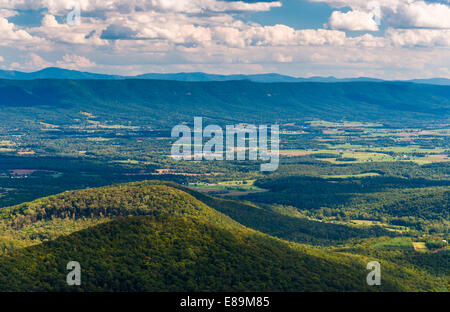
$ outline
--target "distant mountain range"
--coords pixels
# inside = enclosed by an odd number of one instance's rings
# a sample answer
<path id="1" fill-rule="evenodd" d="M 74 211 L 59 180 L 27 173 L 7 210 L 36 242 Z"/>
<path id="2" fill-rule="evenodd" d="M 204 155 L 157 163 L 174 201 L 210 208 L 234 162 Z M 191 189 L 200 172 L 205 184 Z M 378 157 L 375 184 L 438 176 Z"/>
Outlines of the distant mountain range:
<path id="1" fill-rule="evenodd" d="M 111 75 L 98 74 L 58 68 L 53 67 L 49 67 L 35 72 L 28 73 L 17 71 L 0 70 L 0 79 L 26 80 L 39 79 L 120 79 L 123 77 Z"/>
<path id="2" fill-rule="evenodd" d="M 263 74 L 247 75 L 238 74 L 236 75 L 225 75 L 209 74 L 200 72 L 182 73 L 171 73 L 167 74 L 155 73 L 151 73 L 134 76 L 127 76 L 100 74 L 50 67 L 34 72 L 28 73 L 17 71 L 0 70 L 0 79 L 26 80 L 39 79 L 89 79 L 110 80 L 133 79 L 163 80 L 178 81 L 204 82 L 211 81 L 222 81 L 249 80 L 255 82 L 267 83 L 288 82 L 322 82 L 326 83 L 341 82 L 353 82 L 357 81 L 372 82 L 382 82 L 385 80 L 365 77 L 351 78 L 321 77 L 298 78 L 274 73 Z M 429 79 L 417 79 L 405 81 L 422 84 L 445 85 L 450 85 L 450 79 L 442 78 L 433 78 Z"/>

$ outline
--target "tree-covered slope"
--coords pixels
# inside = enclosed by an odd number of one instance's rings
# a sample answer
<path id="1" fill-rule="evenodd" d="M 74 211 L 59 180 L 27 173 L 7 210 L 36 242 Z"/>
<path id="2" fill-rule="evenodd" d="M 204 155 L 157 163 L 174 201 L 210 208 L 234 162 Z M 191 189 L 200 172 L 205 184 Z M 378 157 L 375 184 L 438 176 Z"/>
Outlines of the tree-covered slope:
<path id="1" fill-rule="evenodd" d="M 72 290 L 95 291 L 357 291 L 383 290 L 388 291 L 421 290 L 432 290 L 442 286 L 437 279 L 425 279 L 416 272 L 400 269 L 390 264 L 384 265 L 383 285 L 377 288 L 367 286 L 365 264 L 361 257 L 323 252 L 284 242 L 248 229 L 226 229 L 197 218 L 167 215 L 122 218 L 84 230 L 56 240 L 22 250 L 0 258 L 0 291 L 51 291 Z M 66 283 L 66 266 L 69 261 L 78 261 L 82 269 L 82 285 L 71 289 Z"/>
<path id="2" fill-rule="evenodd" d="M 0 254 L 18 247 L 37 244 L 43 241 L 56 238 L 90 226 L 109 221 L 115 218 L 129 216 L 158 215 L 163 214 L 192 216 L 215 224 L 219 224 L 225 227 L 242 227 L 239 223 L 213 209 L 186 193 L 178 189 L 157 183 L 137 182 L 90 189 L 64 192 L 60 194 L 43 198 L 27 203 L 0 209 Z"/>
<path id="3" fill-rule="evenodd" d="M 347 219 L 368 220 L 381 220 L 397 225 L 407 226 L 420 230 L 426 230 L 432 232 L 448 232 L 449 212 L 450 180 L 409 179 L 392 177 L 377 177 L 347 178 L 343 179 L 296 176 L 279 177 L 275 176 L 255 181 L 256 186 L 269 190 L 269 192 L 250 194 L 244 198 L 252 202 L 291 205 L 306 212 L 311 216 L 318 218 L 333 218 L 338 217 Z"/>
<path id="4" fill-rule="evenodd" d="M 323 223 L 295 217 L 288 216 L 250 204 L 212 197 L 174 183 L 155 181 L 150 181 L 115 185 L 98 188 L 64 192 L 64 193 L 39 199 L 34 201 L 0 209 L 0 253 L 20 247 L 37 244 L 47 240 L 51 240 L 97 224 L 107 222 L 117 217 L 164 214 L 181 215 L 188 215 L 204 219 L 215 224 L 223 224 L 235 227 L 243 225 L 282 239 L 303 243 L 326 245 L 341 243 L 353 238 L 363 238 L 393 234 L 378 227 L 366 228 L 360 228 L 334 224 Z"/>
<path id="5" fill-rule="evenodd" d="M 374 259 L 287 242 L 245 227 L 171 184 L 163 184 L 156 182 L 141 182 L 69 192 L 0 210 L 3 251 L 0 261 L 0 290 L 15 291 L 40 291 L 74 290 L 65 284 L 66 264 L 72 260 L 80 262 L 83 272 L 83 284 L 78 290 L 92 291 L 97 290 L 129 291 L 134 290 L 155 291 L 214 290 L 306 291 L 403 290 L 436 290 L 445 288 L 445 280 L 414 268 L 402 268 L 388 261 L 383 261 L 383 286 L 378 288 L 368 288 L 365 279 L 367 262 Z M 237 214 L 237 209 L 233 210 L 231 201 L 223 205 L 230 214 Z M 220 202 L 214 202 L 209 198 L 209 204 L 219 207 Z M 257 209 L 254 216 L 258 220 Z"/>
<path id="6" fill-rule="evenodd" d="M 403 124 L 407 121 L 413 124 L 425 121 L 448 122 L 450 106 L 450 87 L 446 86 L 422 85 L 410 83 L 370 82 L 328 83 L 257 83 L 248 81 L 194 82 L 144 80 L 0 80 L 0 113 L 8 114 L 1 118 L 40 118 L 46 122 L 58 124 L 69 123 L 79 116 L 80 111 L 90 112 L 104 121 L 113 119 L 117 122 L 131 121 L 139 125 L 172 126 L 181 122 L 191 122 L 193 117 L 199 115 L 219 123 L 233 123 L 246 122 L 251 123 L 274 122 L 282 120 L 302 120 L 316 118 L 327 120 L 353 120 Z"/>
<path id="7" fill-rule="evenodd" d="M 395 234 L 379 227 L 353 227 L 329 223 L 325 223 L 287 215 L 279 213 L 270 209 L 266 209 L 262 206 L 258 206 L 251 203 L 213 197 L 174 183 L 166 182 L 164 184 L 183 190 L 209 206 L 248 227 L 279 238 L 291 241 L 303 243 L 323 245 L 338 244 L 356 238 L 364 238 L 382 236 L 391 236 Z"/>

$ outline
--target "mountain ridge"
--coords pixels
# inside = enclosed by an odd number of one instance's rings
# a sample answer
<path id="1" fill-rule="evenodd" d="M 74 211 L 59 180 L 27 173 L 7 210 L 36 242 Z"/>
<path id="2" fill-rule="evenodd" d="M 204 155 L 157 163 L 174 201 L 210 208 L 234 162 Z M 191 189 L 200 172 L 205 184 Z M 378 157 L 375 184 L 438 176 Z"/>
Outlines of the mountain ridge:
<path id="1" fill-rule="evenodd" d="M 343 78 L 315 76 L 309 77 L 296 77 L 275 73 L 253 74 L 233 74 L 229 75 L 213 74 L 201 72 L 158 73 L 148 73 L 131 76 L 118 75 L 94 73 L 60 68 L 56 67 L 49 67 L 33 72 L 25 72 L 10 70 L 0 70 L 0 79 L 26 80 L 35 79 L 88 79 L 111 80 L 136 79 L 166 80 L 175 81 L 191 81 L 195 82 L 208 81 L 220 81 L 249 80 L 255 82 L 267 83 L 282 82 L 321 82 L 326 83 L 349 82 L 363 81 L 364 82 L 382 82 L 389 81 L 410 82 L 419 84 L 450 85 L 450 79 L 444 78 L 439 78 L 399 80 L 387 80 L 376 78 L 365 77 Z"/>
<path id="2" fill-rule="evenodd" d="M 26 113 L 29 119 L 44 121 L 51 124 L 67 124 L 80 117 L 80 112 L 88 112 L 98 117 L 99 121 L 130 122 L 137 126 L 172 127 L 183 122 L 191 122 L 201 111 L 204 118 L 220 124 L 240 123 L 244 121 L 248 123 L 279 123 L 284 120 L 295 121 L 317 120 L 340 121 L 345 120 L 405 124 L 417 124 L 425 122 L 447 122 L 450 105 L 450 86 L 442 86 L 395 82 L 363 82 L 329 83 L 306 82 L 292 83 L 257 83 L 249 81 L 197 82 L 134 79 L 116 80 L 0 80 L 0 118 L 23 120 Z"/>

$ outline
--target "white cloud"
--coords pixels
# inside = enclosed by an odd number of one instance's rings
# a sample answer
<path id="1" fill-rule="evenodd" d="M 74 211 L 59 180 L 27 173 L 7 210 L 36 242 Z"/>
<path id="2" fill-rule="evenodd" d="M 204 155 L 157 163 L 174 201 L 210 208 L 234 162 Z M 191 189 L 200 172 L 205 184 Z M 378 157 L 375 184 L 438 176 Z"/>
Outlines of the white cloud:
<path id="1" fill-rule="evenodd" d="M 10 40 L 11 41 L 20 41 L 24 42 L 29 41 L 33 39 L 31 35 L 27 32 L 23 30 L 19 29 L 13 24 L 8 22 L 7 18 L 0 17 L 0 45 L 5 44 L 3 45 L 8 45 Z"/>
<path id="2" fill-rule="evenodd" d="M 417 1 L 415 2 L 402 4 L 400 8 L 398 9 L 397 14 L 393 14 L 391 21 L 393 25 L 404 27 L 434 28 L 450 28 L 450 8 L 448 5 L 437 3 L 427 3 L 423 1 Z"/>
<path id="3" fill-rule="evenodd" d="M 42 26 L 45 27 L 55 27 L 59 26 L 59 24 L 54 16 L 49 14 L 47 14 L 43 17 L 42 22 Z"/>
<path id="4" fill-rule="evenodd" d="M 308 0 L 312 2 L 326 2 L 332 7 L 341 9 L 349 7 L 355 12 L 363 12 L 367 14 L 372 14 L 381 18 L 385 18 L 385 22 L 390 26 L 394 27 L 411 28 L 450 28 L 450 4 L 438 3 L 429 2 L 421 0 L 373 0 L 369 1 L 363 0 Z M 362 15 L 357 18 L 357 13 L 353 13 L 345 18 L 350 19 L 363 19 Z M 332 18 L 343 18 L 342 14 L 333 12 Z"/>
<path id="5" fill-rule="evenodd" d="M 93 62 L 92 62 L 87 58 L 86 57 L 73 54 L 68 54 L 64 55 L 62 60 L 55 62 L 58 67 L 69 69 L 83 69 L 95 67 L 97 65 Z"/>
<path id="6" fill-rule="evenodd" d="M 214 38 L 220 43 L 234 47 L 238 47 L 243 48 L 249 46 L 286 46 L 309 45 L 335 45 L 344 44 L 346 36 L 344 32 L 333 30 L 327 30 L 323 29 L 315 30 L 296 30 L 290 27 L 283 25 L 266 26 L 252 25 L 246 25 L 242 28 L 232 27 L 218 27 L 214 28 Z"/>
<path id="7" fill-rule="evenodd" d="M 0 17 L 7 18 L 17 15 L 17 12 L 13 10 L 1 9 L 0 10 Z"/>
<path id="8" fill-rule="evenodd" d="M 450 47 L 450 30 L 426 29 L 389 29 L 386 34 L 386 35 L 392 43 L 393 45 L 400 46 L 406 46 L 410 47 L 419 46 L 428 47 L 437 46 Z"/>
<path id="9" fill-rule="evenodd" d="M 282 63 L 288 63 L 292 62 L 294 58 L 293 57 L 292 55 L 285 55 L 281 53 L 276 53 L 274 56 L 274 61 Z"/>
<path id="10" fill-rule="evenodd" d="M 212 12 L 248 12 L 267 11 L 274 7 L 280 7 L 282 2 L 253 2 L 251 3 L 239 1 L 199 0 L 117 0 L 113 1 L 93 0 L 35 0 L 31 1 L 23 0 L 0 0 L 0 7 L 7 9 L 16 9 L 29 10 L 46 9 L 52 14 L 67 14 L 67 11 L 72 10 L 75 5 L 79 5 L 84 12 L 118 12 L 124 14 L 136 11 L 178 12 L 183 13 L 196 14 Z"/>
<path id="11" fill-rule="evenodd" d="M 52 63 L 47 61 L 37 54 L 35 53 L 29 53 L 25 56 L 22 56 L 22 58 L 21 62 L 14 62 L 10 65 L 10 69 L 28 71 L 39 70 L 43 68 L 49 67 L 53 65 Z"/>
<path id="12" fill-rule="evenodd" d="M 79 25 L 60 24 L 53 15 L 47 14 L 43 17 L 41 26 L 39 27 L 30 28 L 29 31 L 35 35 L 55 43 L 61 43 L 83 45 L 99 46 L 106 45 L 108 41 L 100 39 L 100 34 L 104 27 L 105 26 L 101 22 L 94 19 L 87 19 Z"/>
<path id="13" fill-rule="evenodd" d="M 448 5 L 425 2 L 421 0 L 308 0 L 318 2 L 327 2 L 336 9 L 344 9 L 346 13 L 337 10 L 330 16 L 327 29 L 296 29 L 287 25 L 264 25 L 242 21 L 239 13 L 251 11 L 267 11 L 282 4 L 278 2 L 256 2 L 205 0 L 76 0 L 81 6 L 81 24 L 72 26 L 65 23 L 65 17 L 74 6 L 74 0 L 0 0 L 0 52 L 17 49 L 25 50 L 12 57 L 14 63 L 10 66 L 24 70 L 33 70 L 48 66 L 57 66 L 72 69 L 88 69 L 92 71 L 139 73 L 150 71 L 204 71 L 224 73 L 274 71 L 283 70 L 287 73 L 297 68 L 296 76 L 313 72 L 317 75 L 339 75 L 333 71 L 349 76 L 359 74 L 385 76 L 398 71 L 398 76 L 411 74 L 415 70 L 443 73 L 445 68 L 450 68 L 450 61 L 441 55 L 448 55 L 450 46 L 449 33 L 450 14 Z M 18 9 L 39 9 L 46 8 L 41 25 L 37 27 L 18 26 L 6 19 L 16 14 Z M 347 35 L 344 31 L 377 31 L 377 18 L 382 18 L 383 26 L 380 32 L 355 36 Z M 8 61 L 12 55 L 11 51 L 7 51 Z"/>
<path id="14" fill-rule="evenodd" d="M 350 11 L 345 13 L 338 11 L 334 11 L 331 16 L 329 22 L 329 26 L 334 29 L 338 29 L 356 31 L 378 31 L 378 26 L 374 19 L 374 14 L 358 11 Z"/>
<path id="15" fill-rule="evenodd" d="M 95 67 L 97 65 L 93 62 L 92 62 L 86 57 L 73 54 L 67 54 L 62 57 L 62 59 L 52 62 L 45 59 L 39 55 L 35 53 L 29 53 L 25 56 L 23 56 L 21 62 L 15 62 L 10 65 L 10 69 L 30 71 L 35 70 L 39 70 L 48 67 L 55 67 L 55 66 L 68 69 L 83 69 Z"/>

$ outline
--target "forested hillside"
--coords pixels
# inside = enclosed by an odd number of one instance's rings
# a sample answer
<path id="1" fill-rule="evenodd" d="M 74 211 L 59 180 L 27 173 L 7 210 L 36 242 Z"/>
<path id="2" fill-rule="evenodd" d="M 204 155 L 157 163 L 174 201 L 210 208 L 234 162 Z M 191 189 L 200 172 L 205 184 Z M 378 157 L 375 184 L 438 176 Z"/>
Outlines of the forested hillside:
<path id="1" fill-rule="evenodd" d="M 446 286 L 446 280 L 429 273 L 409 267 L 403 268 L 387 260 L 383 260 L 383 286 L 374 289 L 367 286 L 365 279 L 367 258 L 359 255 L 318 249 L 311 246 L 287 242 L 245 227 L 190 195 L 167 184 L 142 182 L 69 192 L 1 210 L 1 223 L 4 243 L 9 237 L 12 241 L 23 242 L 24 246 L 13 245 L 3 250 L 3 254 L 0 258 L 0 290 L 54 291 L 59 290 L 171 291 L 206 290 L 304 291 L 405 290 L 439 290 Z M 83 284 L 77 288 L 70 288 L 65 281 L 67 263 L 72 260 L 79 261 L 83 271 Z M 232 212 L 230 207 L 233 202 L 227 202 L 222 210 Z M 203 198 L 216 206 L 212 198 Z"/>
<path id="2" fill-rule="evenodd" d="M 287 215 L 259 206 L 250 203 L 212 197 L 173 183 L 168 182 L 164 184 L 181 189 L 209 206 L 229 216 L 243 225 L 274 236 L 291 241 L 324 245 L 342 243 L 350 239 L 357 238 L 364 238 L 382 236 L 394 236 L 395 234 L 379 227 L 373 227 L 361 228 L 345 226 L 336 224 L 324 223 Z"/>
<path id="3" fill-rule="evenodd" d="M 3 252 L 7 249 L 13 249 L 17 246 L 32 245 L 100 223 L 119 217 L 166 214 L 177 215 L 189 215 L 228 227 L 242 227 L 237 222 L 207 206 L 188 194 L 174 188 L 156 184 L 143 182 L 117 185 L 100 188 L 71 191 L 11 207 L 0 209 L 0 247 L 3 246 Z"/>
<path id="4" fill-rule="evenodd" d="M 56 238 L 97 224 L 106 222 L 118 217 L 167 214 L 193 216 L 215 223 L 235 227 L 245 226 L 280 238 L 292 241 L 325 245 L 336 243 L 342 243 L 353 238 L 363 238 L 387 235 L 392 236 L 391 232 L 375 227 L 365 229 L 334 224 L 329 224 L 288 216 L 253 205 L 230 200 L 215 198 L 176 184 L 169 182 L 150 181 L 115 185 L 100 188 L 71 191 L 6 208 L 0 209 L 0 227 L 2 231 L 0 238 L 0 252 L 38 243 Z"/>
<path id="5" fill-rule="evenodd" d="M 258 180 L 255 184 L 271 191 L 263 193 L 249 194 L 246 199 L 258 202 L 292 205 L 312 216 L 322 218 L 336 217 L 340 219 L 379 220 L 386 221 L 391 224 L 408 226 L 420 231 L 441 232 L 448 233 L 449 205 L 450 188 L 448 180 L 409 179 L 390 177 L 374 177 L 339 179 L 295 176 L 285 177 L 276 177 Z"/>

